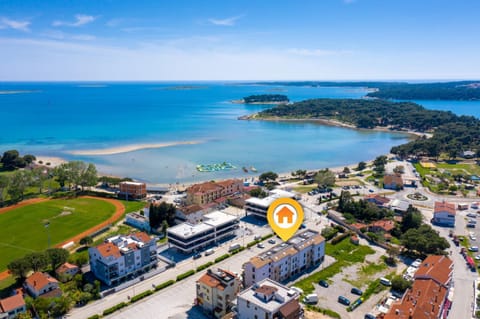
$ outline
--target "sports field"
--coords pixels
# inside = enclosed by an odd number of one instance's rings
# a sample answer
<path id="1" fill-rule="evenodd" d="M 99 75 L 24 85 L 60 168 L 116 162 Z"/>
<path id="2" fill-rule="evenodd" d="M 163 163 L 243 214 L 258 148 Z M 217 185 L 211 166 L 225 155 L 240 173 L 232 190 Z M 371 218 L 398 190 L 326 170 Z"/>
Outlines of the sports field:
<path id="1" fill-rule="evenodd" d="M 114 214 L 115 210 L 115 206 L 105 201 L 91 198 L 77 198 L 75 199 L 56 199 L 17 208 L 8 212 L 0 214 L 0 227 L 1 231 L 0 240 L 0 271 L 5 270 L 8 263 L 12 260 L 21 257 L 26 254 L 33 251 L 39 251 L 47 249 L 50 235 L 50 246 L 52 247 L 67 240 L 84 231 L 106 220 Z M 49 224 L 48 228 L 44 227 L 47 222 Z"/>

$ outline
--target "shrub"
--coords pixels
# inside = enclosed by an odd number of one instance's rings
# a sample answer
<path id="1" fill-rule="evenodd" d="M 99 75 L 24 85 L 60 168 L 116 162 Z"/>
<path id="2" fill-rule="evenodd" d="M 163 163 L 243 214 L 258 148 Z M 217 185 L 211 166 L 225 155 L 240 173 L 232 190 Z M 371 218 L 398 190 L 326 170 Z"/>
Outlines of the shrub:
<path id="1" fill-rule="evenodd" d="M 272 233 L 267 235 L 266 235 L 261 238 L 262 240 L 262 241 L 270 238 L 274 236 L 274 234 Z"/>
<path id="2" fill-rule="evenodd" d="M 101 316 L 97 314 L 89 317 L 87 318 L 89 319 L 99 319 L 100 317 Z"/>
<path id="3" fill-rule="evenodd" d="M 233 255 L 238 253 L 246 249 L 244 248 L 246 247 L 242 246 L 241 247 L 232 251 L 231 251 L 230 255 Z"/>
<path id="4" fill-rule="evenodd" d="M 134 296 L 131 298 L 130 302 L 133 303 L 146 297 L 153 294 L 154 291 L 150 290 L 148 290 L 144 292 Z"/>
<path id="5" fill-rule="evenodd" d="M 155 287 L 155 291 L 158 291 L 163 289 L 174 284 L 176 282 L 173 280 L 169 280 L 165 282 L 161 284 L 160 284 Z"/>
<path id="6" fill-rule="evenodd" d="M 222 255 L 218 257 L 215 259 L 215 263 L 217 263 L 226 259 L 230 257 L 230 254 L 228 253 L 223 255 Z"/>
<path id="7" fill-rule="evenodd" d="M 114 306 L 103 311 L 103 316 L 105 316 L 113 313 L 127 306 L 128 306 L 128 304 L 124 302 L 122 302 Z"/>
<path id="8" fill-rule="evenodd" d="M 253 241 L 247 244 L 247 248 L 249 248 L 253 246 L 254 246 L 260 242 L 260 240 L 256 240 L 254 241 Z"/>
<path id="9" fill-rule="evenodd" d="M 331 240 L 331 244 L 334 245 L 340 242 L 347 237 L 351 235 L 349 232 L 346 232 L 342 234 L 335 237 Z"/>
<path id="10" fill-rule="evenodd" d="M 197 267 L 196 270 L 198 272 L 199 272 L 209 267 L 214 264 L 214 263 L 210 261 L 211 262 L 208 262 Z"/>
<path id="11" fill-rule="evenodd" d="M 195 272 L 195 270 L 191 269 L 193 270 L 190 270 L 184 273 L 177 276 L 176 281 L 180 281 L 188 277 L 193 275 Z"/>

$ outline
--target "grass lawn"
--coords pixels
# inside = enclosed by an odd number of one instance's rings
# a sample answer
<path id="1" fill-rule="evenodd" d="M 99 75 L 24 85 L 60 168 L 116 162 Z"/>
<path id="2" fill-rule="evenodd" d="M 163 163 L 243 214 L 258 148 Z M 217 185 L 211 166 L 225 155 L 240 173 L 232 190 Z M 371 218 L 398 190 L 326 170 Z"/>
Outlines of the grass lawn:
<path id="1" fill-rule="evenodd" d="M 347 238 L 335 245 L 328 243 L 326 245 L 326 254 L 335 258 L 336 262 L 325 268 L 295 283 L 294 285 L 302 289 L 306 295 L 314 291 L 313 283 L 317 283 L 322 279 L 327 280 L 339 273 L 345 268 L 353 264 L 363 262 L 368 254 L 374 254 L 375 252 L 371 247 L 359 245 L 358 246 L 351 243 L 349 238 Z"/>
<path id="2" fill-rule="evenodd" d="M 22 207 L 0 215 L 0 229 L 2 229 L 2 235 L 0 241 L 0 271 L 5 270 L 8 263 L 12 260 L 21 257 L 30 252 L 45 250 L 48 245 L 48 233 L 50 234 L 51 246 L 62 242 L 98 224 L 113 215 L 115 208 L 112 204 L 99 200 L 87 198 L 66 199 L 60 199 L 52 200 L 45 202 Z M 44 225 L 47 220 L 50 224 L 48 232 Z"/>
<path id="3" fill-rule="evenodd" d="M 305 185 L 294 187 L 293 190 L 294 191 L 301 193 L 307 193 L 312 190 L 318 187 L 317 186 L 316 184 L 314 185 Z"/>
<path id="4" fill-rule="evenodd" d="M 436 165 L 438 166 L 436 167 L 454 171 L 455 170 L 463 170 L 473 175 L 480 175 L 480 166 L 479 166 L 475 164 L 452 164 L 444 163 L 440 163 Z"/>
<path id="5" fill-rule="evenodd" d="M 136 212 L 143 209 L 145 207 L 146 203 L 147 202 L 137 201 L 131 201 L 119 200 L 125 207 L 125 214 L 133 212 Z"/>
<path id="6" fill-rule="evenodd" d="M 369 263 L 363 266 L 357 271 L 356 278 L 355 280 L 345 279 L 343 280 L 351 284 L 356 287 L 362 287 L 366 284 L 372 282 L 371 277 L 372 277 L 378 273 L 388 268 L 388 266 L 383 262 L 379 262 L 381 263 Z"/>

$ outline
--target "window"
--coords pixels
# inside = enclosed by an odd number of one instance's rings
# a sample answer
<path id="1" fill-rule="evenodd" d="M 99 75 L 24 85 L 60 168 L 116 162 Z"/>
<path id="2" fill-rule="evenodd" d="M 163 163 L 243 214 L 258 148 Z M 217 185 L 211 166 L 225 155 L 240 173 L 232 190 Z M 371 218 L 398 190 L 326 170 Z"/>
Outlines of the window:
<path id="1" fill-rule="evenodd" d="M 247 308 L 250 308 L 250 303 L 248 300 L 246 304 Z M 256 316 L 255 315 L 255 317 L 256 317 Z"/>

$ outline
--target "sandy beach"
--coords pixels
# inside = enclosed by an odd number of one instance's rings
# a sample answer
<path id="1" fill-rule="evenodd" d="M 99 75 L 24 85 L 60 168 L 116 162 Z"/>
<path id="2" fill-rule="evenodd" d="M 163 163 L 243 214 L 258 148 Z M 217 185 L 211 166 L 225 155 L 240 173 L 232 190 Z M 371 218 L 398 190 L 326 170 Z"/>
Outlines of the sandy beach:
<path id="1" fill-rule="evenodd" d="M 35 164 L 48 166 L 49 167 L 54 167 L 58 166 L 63 163 L 68 162 L 64 159 L 59 157 L 43 156 L 36 156 L 36 161 L 34 161 Z M 50 163 L 50 165 L 47 165 L 47 163 Z"/>
<path id="2" fill-rule="evenodd" d="M 178 142 L 161 143 L 141 144 L 134 144 L 116 147 L 100 149 L 82 150 L 73 150 L 66 153 L 74 155 L 100 156 L 108 155 L 112 155 L 124 153 L 132 152 L 145 149 L 152 149 L 168 147 L 180 145 L 188 145 L 199 144 L 203 141 L 182 141 Z"/>

